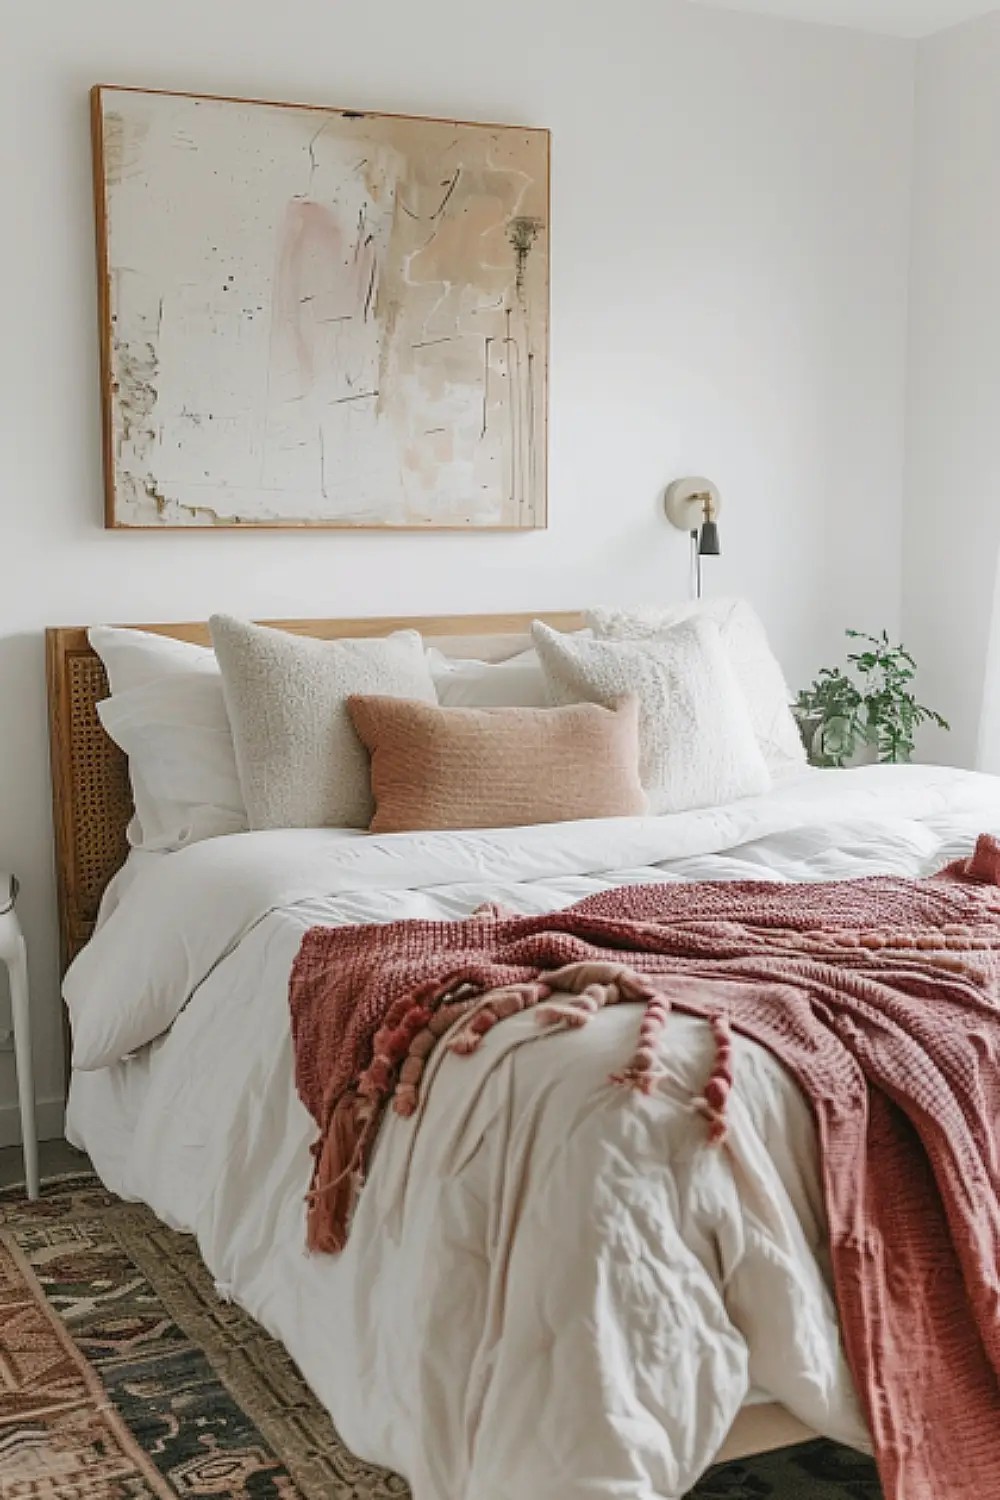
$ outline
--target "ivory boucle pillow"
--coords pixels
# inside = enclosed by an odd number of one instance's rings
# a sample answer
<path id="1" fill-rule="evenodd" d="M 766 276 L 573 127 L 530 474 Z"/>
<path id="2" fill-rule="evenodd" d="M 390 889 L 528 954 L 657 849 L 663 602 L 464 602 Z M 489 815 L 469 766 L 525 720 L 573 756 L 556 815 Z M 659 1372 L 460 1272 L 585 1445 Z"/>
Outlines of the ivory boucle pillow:
<path id="1" fill-rule="evenodd" d="M 725 651 L 718 627 L 708 620 L 690 620 L 650 641 L 587 640 L 560 634 L 538 621 L 533 626 L 533 637 L 547 675 L 550 697 L 556 704 L 584 700 L 609 705 L 629 693 L 638 696 L 640 716 L 640 776 L 653 813 L 661 814 L 724 804 L 769 790 L 771 779 L 756 738 L 749 710 Z"/>
<path id="2" fill-rule="evenodd" d="M 747 701 L 758 742 L 770 772 L 777 777 L 802 770 L 807 760 L 803 742 L 790 708 L 792 698 L 781 667 L 772 650 L 763 624 L 750 602 L 738 597 L 685 602 L 665 607 L 601 608 L 588 612 L 587 620 L 598 638 L 635 641 L 659 639 L 682 622 L 695 618 L 709 620 L 718 626 L 728 658 Z"/>
<path id="3" fill-rule="evenodd" d="M 251 829 L 334 826 L 359 828 L 367 826 L 372 812 L 367 756 L 352 726 L 346 700 L 354 693 L 374 693 L 435 703 L 437 694 L 425 660 L 421 637 L 416 631 L 402 631 L 383 639 L 323 641 L 216 615 L 209 621 L 220 668 L 241 786 Z"/>
<path id="4" fill-rule="evenodd" d="M 641 814 L 647 805 L 638 776 L 638 704 L 632 697 L 610 708 L 587 703 L 563 708 L 445 708 L 381 697 L 356 696 L 349 699 L 348 708 L 359 736 L 371 754 L 371 782 L 376 808 L 370 831 L 380 833 L 435 829 L 495 828 Z"/>

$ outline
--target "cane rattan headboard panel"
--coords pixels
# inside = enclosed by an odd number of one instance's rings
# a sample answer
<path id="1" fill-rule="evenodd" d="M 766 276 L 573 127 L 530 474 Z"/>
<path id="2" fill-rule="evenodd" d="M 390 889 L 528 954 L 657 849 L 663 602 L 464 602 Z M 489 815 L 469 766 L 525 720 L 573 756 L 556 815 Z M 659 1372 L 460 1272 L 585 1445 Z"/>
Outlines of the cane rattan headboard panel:
<path id="1" fill-rule="evenodd" d="M 104 667 L 89 645 L 85 627 L 59 627 L 46 632 L 51 765 L 60 926 L 64 967 L 91 935 L 102 892 L 127 855 L 125 831 L 133 809 L 125 757 L 102 730 L 95 707 L 108 690 Z M 541 618 L 560 630 L 578 629 L 584 621 L 579 613 L 561 613 L 359 619 L 272 622 L 282 629 L 326 639 L 381 636 L 398 629 L 415 628 L 449 654 L 502 659 L 523 645 L 532 619 Z M 206 645 L 210 639 L 206 622 L 133 627 Z"/>

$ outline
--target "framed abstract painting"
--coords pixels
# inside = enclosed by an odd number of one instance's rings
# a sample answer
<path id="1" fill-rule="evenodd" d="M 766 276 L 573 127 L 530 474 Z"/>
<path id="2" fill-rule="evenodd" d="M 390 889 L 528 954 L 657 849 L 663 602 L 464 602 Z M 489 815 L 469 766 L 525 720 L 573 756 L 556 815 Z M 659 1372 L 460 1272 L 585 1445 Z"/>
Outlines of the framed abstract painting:
<path id="1" fill-rule="evenodd" d="M 100 86 L 92 91 L 103 395 L 106 525 L 117 528 L 328 527 L 527 530 L 545 527 L 549 285 L 549 133 L 544 130 Z"/>

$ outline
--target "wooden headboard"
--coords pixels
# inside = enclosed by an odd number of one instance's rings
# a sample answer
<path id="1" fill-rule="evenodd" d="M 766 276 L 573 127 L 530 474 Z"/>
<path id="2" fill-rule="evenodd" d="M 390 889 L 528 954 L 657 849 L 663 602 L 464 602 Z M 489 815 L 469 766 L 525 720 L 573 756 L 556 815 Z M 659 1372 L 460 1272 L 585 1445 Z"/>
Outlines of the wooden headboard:
<path id="1" fill-rule="evenodd" d="M 126 758 L 103 731 L 95 705 L 109 693 L 103 665 L 88 643 L 86 627 L 59 627 L 46 631 L 46 649 L 56 866 L 63 968 L 67 965 L 91 935 L 103 890 L 127 857 L 125 831 L 133 811 Z M 540 618 L 560 630 L 580 629 L 584 618 L 577 612 L 291 621 L 269 622 L 278 628 L 323 639 L 377 637 L 407 627 L 418 630 L 450 655 L 501 659 L 525 644 L 532 620 Z M 211 643 L 207 622 L 132 627 L 199 644 Z"/>

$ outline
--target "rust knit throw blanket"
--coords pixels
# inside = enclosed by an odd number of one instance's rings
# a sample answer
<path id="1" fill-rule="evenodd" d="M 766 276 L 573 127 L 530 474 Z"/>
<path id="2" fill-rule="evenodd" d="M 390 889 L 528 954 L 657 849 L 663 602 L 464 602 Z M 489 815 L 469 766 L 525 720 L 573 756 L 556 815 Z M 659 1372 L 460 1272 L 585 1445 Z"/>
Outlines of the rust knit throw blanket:
<path id="1" fill-rule="evenodd" d="M 606 1003 L 643 1002 L 637 1048 L 614 1081 L 648 1090 L 655 1087 L 662 1028 L 671 1007 L 709 1019 L 717 1037 L 715 1072 L 705 1081 L 706 1140 L 722 1140 L 732 1073 L 730 1026 L 767 1047 L 799 1082 L 817 1121 L 836 1292 L 845 1351 L 869 1421 L 886 1500 L 1000 1500 L 1000 890 L 1000 847 L 985 837 L 972 858 L 925 882 L 888 878 L 818 885 L 680 884 L 616 889 L 554 914 L 517 918 L 492 909 L 455 922 L 408 921 L 373 927 L 317 928 L 306 934 L 293 971 L 290 994 L 298 1091 L 319 1126 L 308 1218 L 310 1246 L 321 1251 L 341 1249 L 374 1134 L 388 1102 L 405 1115 L 415 1108 L 425 1061 L 438 1042 L 468 1053 L 499 1019 L 533 1005 L 543 1024 L 579 1025 Z"/>

